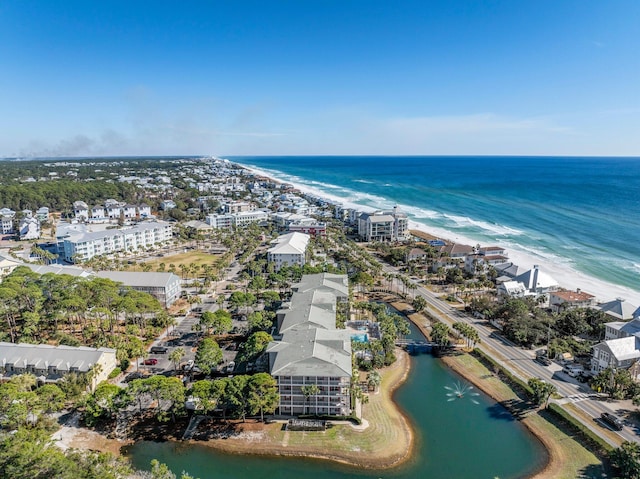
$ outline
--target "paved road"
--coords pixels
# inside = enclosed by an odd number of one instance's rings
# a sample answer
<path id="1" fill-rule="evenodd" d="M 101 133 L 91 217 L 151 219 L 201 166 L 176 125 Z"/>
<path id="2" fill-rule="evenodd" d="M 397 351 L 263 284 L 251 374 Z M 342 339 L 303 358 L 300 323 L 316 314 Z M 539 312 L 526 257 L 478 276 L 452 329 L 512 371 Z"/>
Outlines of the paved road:
<path id="1" fill-rule="evenodd" d="M 414 293 L 425 298 L 428 304 L 427 312 L 436 316 L 444 322 L 451 326 L 453 322 L 459 321 L 468 323 L 478 331 L 481 341 L 477 347 L 485 352 L 517 377 L 526 382 L 533 377 L 538 377 L 555 385 L 559 394 L 564 397 L 557 402 L 563 403 L 570 402 L 583 413 L 577 417 L 583 424 L 615 446 L 619 444 L 602 435 L 602 428 L 606 427 L 599 419 L 602 412 L 609 412 L 616 413 L 616 403 L 599 399 L 587 385 L 581 383 L 562 372 L 560 365 L 554 363 L 550 366 L 544 366 L 534 361 L 535 353 L 529 350 L 524 350 L 498 334 L 496 329 L 484 321 L 478 320 L 456 309 L 440 299 L 436 294 L 413 281 L 418 286 Z M 614 431 L 624 440 L 640 442 L 637 430 L 632 426 L 626 425 L 622 431 Z M 383 265 L 383 271 L 390 273 L 399 273 L 398 269 L 389 265 Z"/>

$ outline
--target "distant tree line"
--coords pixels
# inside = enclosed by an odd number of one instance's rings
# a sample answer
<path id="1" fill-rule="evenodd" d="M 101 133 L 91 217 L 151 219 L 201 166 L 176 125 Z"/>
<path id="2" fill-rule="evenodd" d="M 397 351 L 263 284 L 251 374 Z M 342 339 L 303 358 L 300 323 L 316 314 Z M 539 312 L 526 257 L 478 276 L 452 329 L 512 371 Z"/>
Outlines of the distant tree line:
<path id="1" fill-rule="evenodd" d="M 18 212 L 24 209 L 30 209 L 34 211 L 43 206 L 47 207 L 52 211 L 71 213 L 73 202 L 78 201 L 85 201 L 90 207 L 101 203 L 110 198 L 126 202 L 137 202 L 145 193 L 134 185 L 127 183 L 99 181 L 84 182 L 68 179 L 59 179 L 50 181 L 27 183 L 17 183 L 1 186 L 0 191 L 0 207 L 6 207 Z"/>

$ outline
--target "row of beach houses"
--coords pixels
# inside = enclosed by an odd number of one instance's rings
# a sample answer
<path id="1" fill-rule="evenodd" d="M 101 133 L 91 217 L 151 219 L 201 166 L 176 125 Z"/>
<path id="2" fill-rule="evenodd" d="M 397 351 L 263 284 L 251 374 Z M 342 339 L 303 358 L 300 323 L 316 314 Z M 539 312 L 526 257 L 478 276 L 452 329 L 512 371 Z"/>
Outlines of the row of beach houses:
<path id="1" fill-rule="evenodd" d="M 30 240 L 39 239 L 41 235 L 41 223 L 49 220 L 49 209 L 46 207 L 42 207 L 37 210 L 35 214 L 30 210 L 26 209 L 21 211 L 20 219 L 18 221 L 16 212 L 8 208 L 0 208 L 0 233 L 3 235 L 13 235 L 17 234 L 21 240 Z"/>

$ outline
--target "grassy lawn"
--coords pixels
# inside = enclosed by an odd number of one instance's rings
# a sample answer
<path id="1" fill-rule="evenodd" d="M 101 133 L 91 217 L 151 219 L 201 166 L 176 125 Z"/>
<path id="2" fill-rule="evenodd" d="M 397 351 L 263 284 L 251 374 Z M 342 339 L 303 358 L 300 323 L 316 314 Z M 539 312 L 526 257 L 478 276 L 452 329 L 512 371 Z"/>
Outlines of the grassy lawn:
<path id="1" fill-rule="evenodd" d="M 412 436 L 410 428 L 391 399 L 391 391 L 403 381 L 408 367 L 408 359 L 405 353 L 400 353 L 398 362 L 381 372 L 382 382 L 379 393 L 370 394 L 369 404 L 363 405 L 363 415 L 368 427 L 356 427 L 342 423 L 334 425 L 323 432 L 301 431 L 285 431 L 282 424 L 257 425 L 259 432 L 259 441 L 252 441 L 251 425 L 247 423 L 245 428 L 239 425 L 243 431 L 237 436 L 224 439 L 213 439 L 209 441 L 210 446 L 233 452 L 264 454 L 283 454 L 287 455 L 325 457 L 365 468 L 381 468 L 390 467 L 409 457 L 412 443 Z"/>
<path id="2" fill-rule="evenodd" d="M 163 257 L 155 258 L 146 261 L 144 262 L 152 266 L 152 271 L 155 271 L 161 263 L 165 263 L 165 270 L 168 270 L 170 264 L 174 264 L 178 268 L 183 264 L 188 265 L 192 263 L 200 265 L 209 264 L 215 264 L 222 255 L 217 255 L 193 250 L 185 253 L 181 253 L 169 256 L 168 255 Z"/>

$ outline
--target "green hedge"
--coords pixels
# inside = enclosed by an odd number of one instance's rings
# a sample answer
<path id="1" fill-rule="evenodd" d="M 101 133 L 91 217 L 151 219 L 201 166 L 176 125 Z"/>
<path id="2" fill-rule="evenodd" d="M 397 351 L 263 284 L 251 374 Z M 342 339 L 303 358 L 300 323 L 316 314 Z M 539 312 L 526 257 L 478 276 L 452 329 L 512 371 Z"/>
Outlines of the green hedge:
<path id="1" fill-rule="evenodd" d="M 602 454 L 611 452 L 614 448 L 602 438 L 570 414 L 559 405 L 551 402 L 548 406 L 547 410 L 555 415 L 562 420 L 583 437 L 589 444 L 590 448 Z"/>
<path id="2" fill-rule="evenodd" d="M 603 439 L 560 406 L 554 403 L 548 403 L 547 411 L 576 432 L 587 444 L 590 449 L 601 455 L 604 455 L 615 449 Z M 497 367 L 500 372 L 512 385 L 516 385 L 528 393 L 532 394 L 531 388 L 524 382 L 507 371 L 494 360 L 488 356 L 482 351 L 475 349 L 472 354 L 479 360 L 490 367 Z"/>
<path id="3" fill-rule="evenodd" d="M 527 383 L 518 378 L 513 375 L 499 364 L 492 358 L 487 355 L 482 351 L 477 348 L 473 350 L 472 355 L 476 357 L 480 362 L 487 366 L 491 368 L 497 368 L 500 374 L 506 378 L 511 385 L 515 385 L 531 396 L 533 392 Z"/>
<path id="4" fill-rule="evenodd" d="M 362 421 L 354 415 L 342 416 L 322 415 L 318 415 L 307 414 L 303 415 L 299 415 L 298 418 L 301 419 L 312 419 L 330 421 L 351 421 L 357 425 L 361 425 Z"/>

